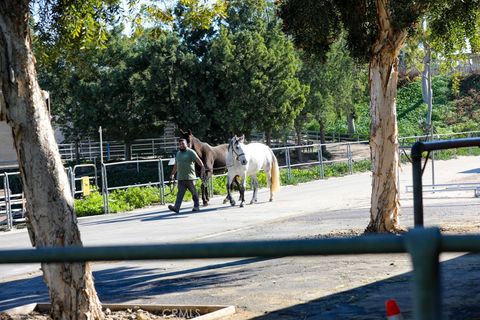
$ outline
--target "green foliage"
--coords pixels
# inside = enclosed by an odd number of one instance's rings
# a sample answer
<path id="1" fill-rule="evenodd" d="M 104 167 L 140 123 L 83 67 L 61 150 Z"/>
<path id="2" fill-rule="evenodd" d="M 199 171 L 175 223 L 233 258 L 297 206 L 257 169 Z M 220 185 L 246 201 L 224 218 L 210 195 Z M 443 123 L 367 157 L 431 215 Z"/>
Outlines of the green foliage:
<path id="1" fill-rule="evenodd" d="M 427 106 L 423 102 L 421 87 L 421 81 L 420 79 L 398 89 L 397 96 L 397 116 L 399 131 L 399 135 L 403 137 L 426 134 L 424 125 L 427 112 Z M 448 77 L 442 76 L 437 76 L 432 79 L 433 105 L 432 119 L 434 130 L 438 133 L 446 133 L 458 131 L 459 127 L 456 126 L 457 120 L 456 121 L 457 112 L 454 105 L 449 98 L 452 96 L 452 85 Z M 458 125 L 466 125 L 469 121 L 462 120 Z"/>
<path id="2" fill-rule="evenodd" d="M 138 208 L 142 208 L 149 205 L 160 202 L 160 192 L 158 188 L 152 187 L 135 187 L 125 190 L 115 190 L 109 194 L 109 204 L 110 212 L 113 213 L 129 211 Z M 83 199 L 75 199 L 75 209 L 77 216 L 85 216 L 103 214 L 104 211 L 103 206 L 103 196 L 98 191 L 94 191 L 90 195 L 83 198 Z"/>
<path id="3" fill-rule="evenodd" d="M 345 1 L 291 0 L 279 1 L 279 13 L 283 20 L 285 31 L 292 35 L 297 46 L 324 56 L 334 41 L 339 37 L 342 27 L 347 33 L 347 43 L 353 56 L 365 62 L 369 62 L 374 52 L 373 48 L 381 37 L 381 29 L 378 22 L 383 20 L 379 16 L 383 10 L 377 8 L 377 4 L 385 4 L 386 15 L 392 28 L 392 39 L 404 32 L 415 33 L 423 17 L 429 22 L 432 39 L 432 45 L 445 55 L 466 52 L 467 38 L 476 52 L 480 46 L 480 0 L 443 0 L 399 1 L 377 2 L 365 0 Z"/>
<path id="4" fill-rule="evenodd" d="M 88 196 L 82 199 L 75 199 L 75 211 L 78 217 L 84 216 L 97 215 L 104 213 L 103 206 L 103 197 L 98 191 L 94 191 Z"/>
<path id="5" fill-rule="evenodd" d="M 213 38 L 210 49 L 205 56 L 205 66 L 209 74 L 207 78 L 208 88 L 206 99 L 206 108 L 210 117 L 210 124 L 223 140 L 230 138 L 232 132 L 249 134 L 254 128 L 268 133 L 279 128 L 291 127 L 295 118 L 304 106 L 305 98 L 308 88 L 299 81 L 297 75 L 301 66 L 301 62 L 292 44 L 280 30 L 280 24 L 272 5 L 265 0 L 259 1 L 228 1 L 228 15 L 217 37 Z M 207 137 L 215 142 L 215 136 Z"/>
<path id="6" fill-rule="evenodd" d="M 143 188 L 131 188 L 127 189 L 126 195 L 124 200 L 134 208 L 140 208 L 144 207 L 153 203 L 160 203 L 160 192 L 158 188 L 152 187 L 147 187 Z"/>
<path id="7" fill-rule="evenodd" d="M 478 124 L 480 121 L 480 75 L 473 74 L 461 80 L 458 87 L 459 87 L 458 95 L 451 105 L 453 105 L 445 120 L 447 124 L 451 126 L 452 130 L 459 132 L 466 131 L 474 131 L 479 129 Z"/>

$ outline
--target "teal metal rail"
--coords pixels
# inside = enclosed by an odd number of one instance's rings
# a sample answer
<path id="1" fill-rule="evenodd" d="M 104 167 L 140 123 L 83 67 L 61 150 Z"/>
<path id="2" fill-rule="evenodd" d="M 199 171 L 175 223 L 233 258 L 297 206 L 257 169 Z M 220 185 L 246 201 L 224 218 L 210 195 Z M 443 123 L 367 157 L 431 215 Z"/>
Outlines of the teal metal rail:
<path id="1" fill-rule="evenodd" d="M 322 255 L 398 253 L 409 253 L 412 259 L 414 280 L 414 295 L 415 299 L 414 314 L 416 319 L 427 319 L 432 320 L 441 318 L 441 291 L 439 271 L 439 252 L 480 252 L 480 236 L 458 235 L 460 236 L 441 235 L 437 228 L 416 228 L 401 236 L 387 235 L 373 235 L 350 238 L 341 238 L 306 240 L 287 240 L 231 242 L 170 244 L 122 246 L 32 248 L 0 251 L 0 263 L 27 263 L 40 262 L 45 263 L 64 262 L 99 261 L 124 260 L 145 260 L 218 258 L 257 257 L 311 256 Z"/>

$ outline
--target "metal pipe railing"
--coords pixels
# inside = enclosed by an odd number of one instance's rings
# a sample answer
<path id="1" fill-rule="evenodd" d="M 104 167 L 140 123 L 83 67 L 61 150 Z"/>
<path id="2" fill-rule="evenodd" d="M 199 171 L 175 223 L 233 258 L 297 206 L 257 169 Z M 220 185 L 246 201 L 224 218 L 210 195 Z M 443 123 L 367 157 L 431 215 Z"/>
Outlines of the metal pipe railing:
<path id="1" fill-rule="evenodd" d="M 431 151 L 475 146 L 480 147 L 480 138 L 467 138 L 465 139 L 446 140 L 423 142 L 417 142 L 411 147 L 412 170 L 413 179 L 414 223 L 415 227 L 423 227 L 424 222 L 423 209 L 423 194 L 422 177 L 425 164 L 422 168 L 422 152 L 428 152 L 425 162 L 426 163 Z"/>
<path id="2" fill-rule="evenodd" d="M 441 293 L 439 265 L 439 252 L 480 252 L 480 236 L 465 235 L 449 236 L 442 236 L 438 228 L 416 228 L 401 236 L 389 235 L 370 235 L 353 238 L 343 238 L 300 240 L 280 240 L 233 242 L 199 243 L 165 244 L 150 245 L 71 247 L 52 247 L 6 250 L 0 250 L 0 263 L 32 263 L 37 262 L 48 263 L 97 261 L 192 259 L 258 257 L 270 258 L 274 257 L 357 254 L 409 253 L 412 258 L 414 286 L 414 314 L 416 319 L 423 320 L 435 320 L 441 318 Z"/>

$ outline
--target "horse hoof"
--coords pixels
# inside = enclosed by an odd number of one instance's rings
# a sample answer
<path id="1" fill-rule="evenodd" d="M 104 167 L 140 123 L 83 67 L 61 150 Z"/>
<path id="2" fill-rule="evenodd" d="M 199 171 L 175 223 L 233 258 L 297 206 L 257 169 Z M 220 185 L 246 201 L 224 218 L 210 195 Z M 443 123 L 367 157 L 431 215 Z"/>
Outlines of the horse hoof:
<path id="1" fill-rule="evenodd" d="M 236 202 L 234 201 L 232 201 L 230 202 L 231 206 L 235 206 Z"/>
<path id="2" fill-rule="evenodd" d="M 242 208 L 244 207 L 244 203 L 242 202 L 240 205 L 241 209 Z"/>
<path id="3" fill-rule="evenodd" d="M 254 203 L 253 199 L 250 203 L 250 205 L 254 204 Z"/>
<path id="4" fill-rule="evenodd" d="M 223 202 L 223 204 L 226 204 L 228 201 L 228 199 L 224 199 Z"/>
<path id="5" fill-rule="evenodd" d="M 203 205 L 205 207 L 209 205 L 209 203 L 208 202 L 204 202 Z"/>
<path id="6" fill-rule="evenodd" d="M 273 198 L 271 198 L 270 197 L 269 202 L 272 202 L 273 200 Z"/>

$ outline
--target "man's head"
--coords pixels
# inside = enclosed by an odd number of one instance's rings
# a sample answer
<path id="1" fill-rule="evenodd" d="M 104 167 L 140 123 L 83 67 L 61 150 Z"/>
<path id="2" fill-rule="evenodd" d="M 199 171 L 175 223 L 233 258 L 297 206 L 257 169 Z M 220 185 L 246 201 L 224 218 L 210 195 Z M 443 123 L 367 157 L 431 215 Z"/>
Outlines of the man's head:
<path id="1" fill-rule="evenodd" d="M 186 139 L 179 139 L 179 147 L 180 151 L 186 151 L 187 147 L 187 143 Z"/>

